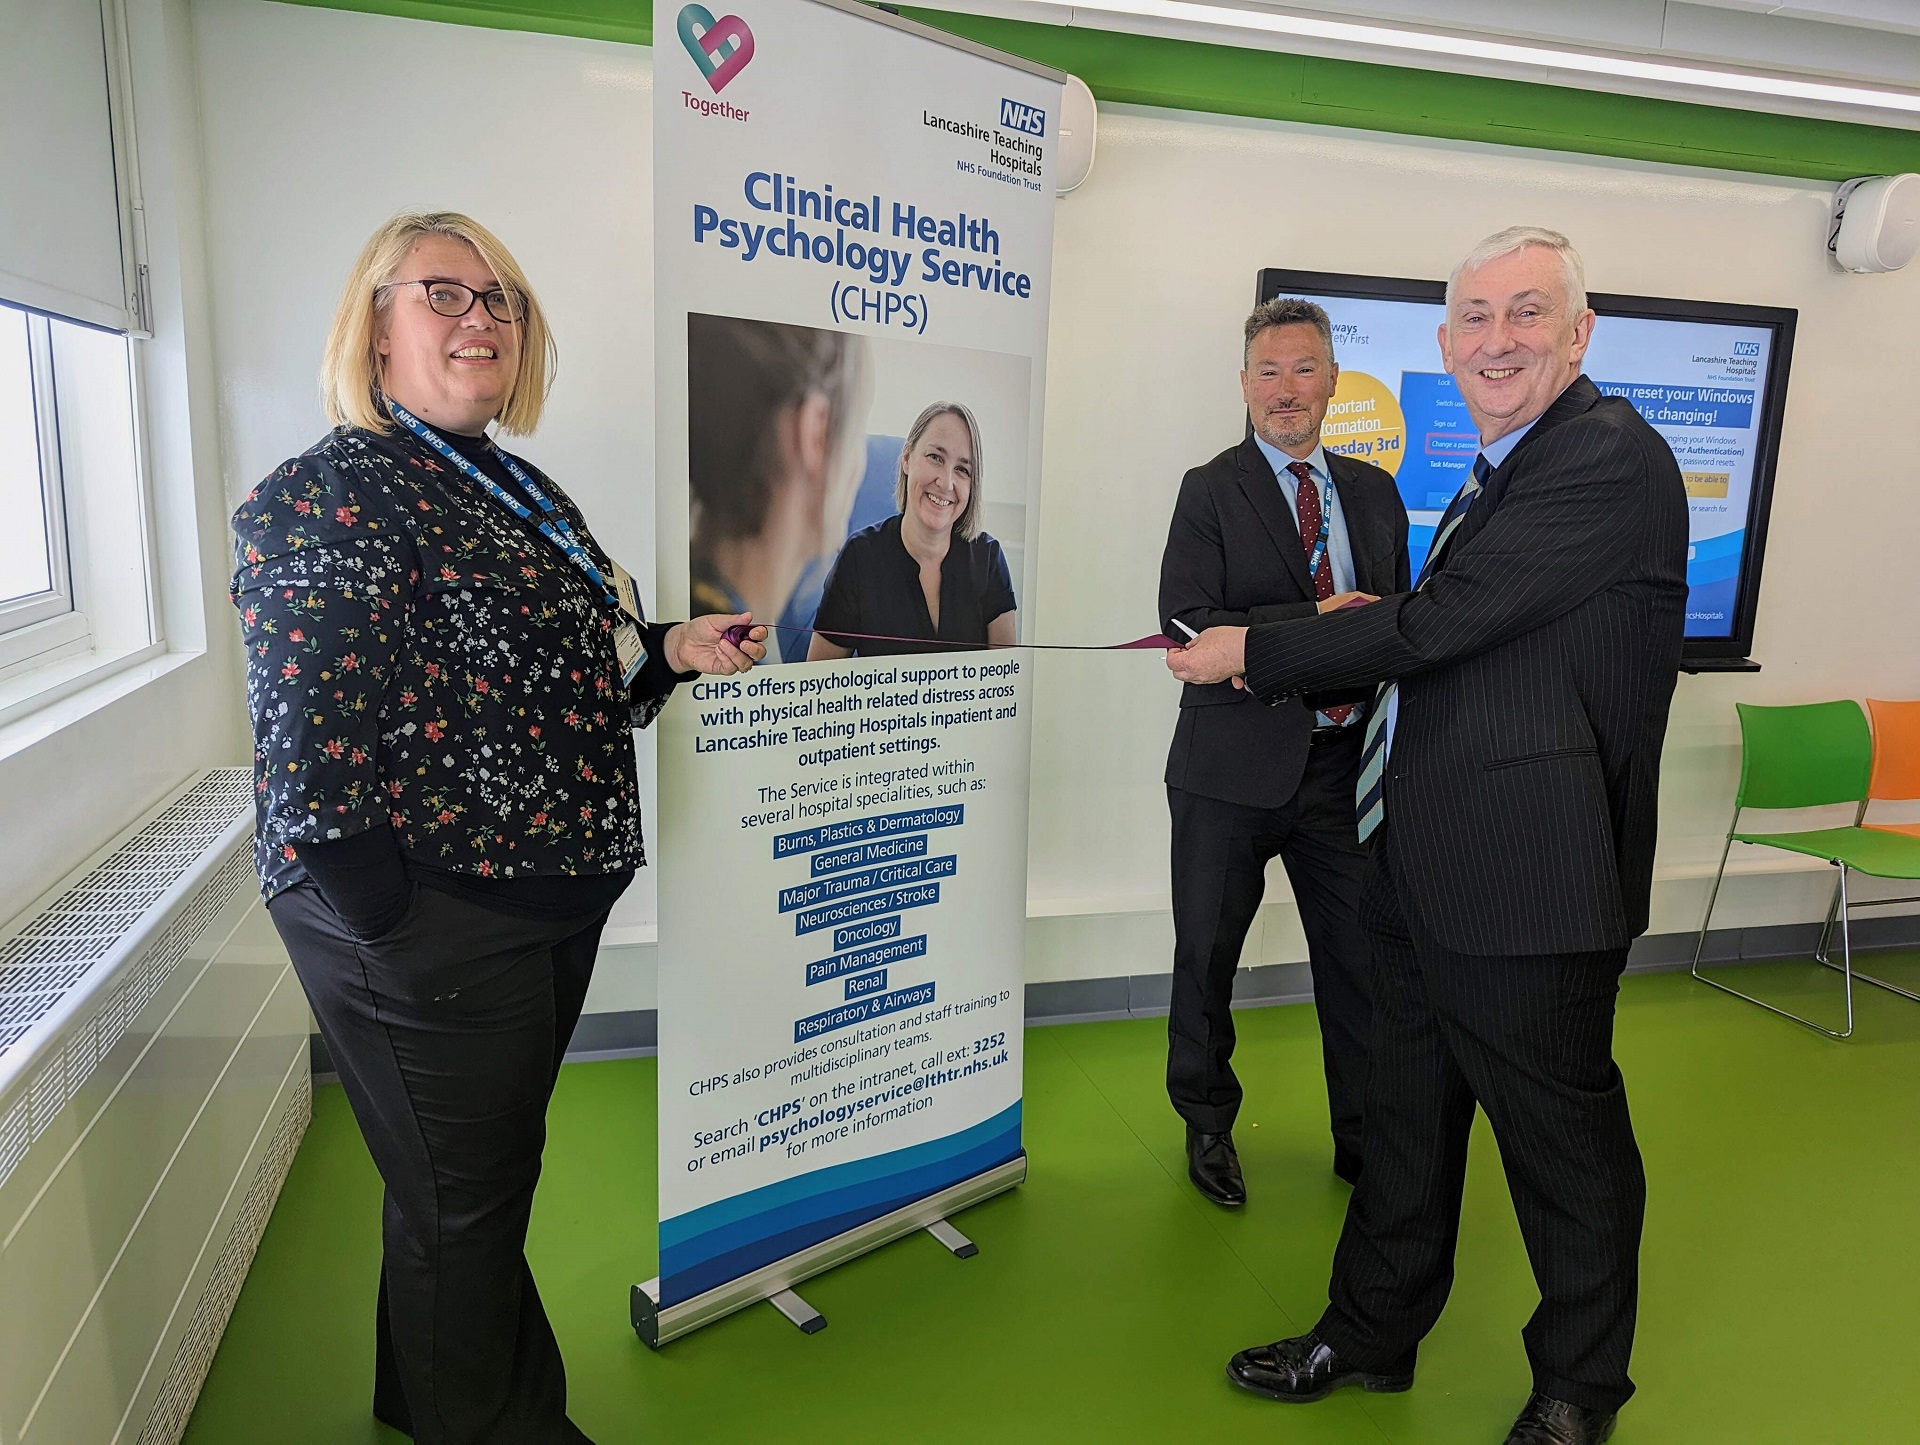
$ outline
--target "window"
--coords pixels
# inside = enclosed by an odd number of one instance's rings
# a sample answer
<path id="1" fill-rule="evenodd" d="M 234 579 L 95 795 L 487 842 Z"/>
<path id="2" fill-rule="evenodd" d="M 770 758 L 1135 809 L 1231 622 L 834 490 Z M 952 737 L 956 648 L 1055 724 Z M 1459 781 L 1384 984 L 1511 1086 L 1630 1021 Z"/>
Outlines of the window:
<path id="1" fill-rule="evenodd" d="M 0 681 L 73 654 L 138 649 L 153 640 L 146 579 L 144 514 L 136 455 L 129 344 L 119 335 L 0 303 Z"/>
<path id="2" fill-rule="evenodd" d="M 58 438 L 53 416 L 51 354 L 47 320 L 0 304 L 0 515 L 8 519 L 0 531 L 0 634 L 7 634 L 71 610 L 71 594 L 63 531 L 64 507 L 60 494 L 58 455 L 48 444 Z"/>

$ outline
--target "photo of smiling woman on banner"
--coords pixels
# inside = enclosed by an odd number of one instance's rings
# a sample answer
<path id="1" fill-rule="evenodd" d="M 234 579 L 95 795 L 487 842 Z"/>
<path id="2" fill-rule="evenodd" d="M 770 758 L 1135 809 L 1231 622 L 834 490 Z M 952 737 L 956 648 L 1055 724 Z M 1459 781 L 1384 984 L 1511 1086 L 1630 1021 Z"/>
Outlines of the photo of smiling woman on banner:
<path id="1" fill-rule="evenodd" d="M 899 454 L 895 491 L 896 514 L 849 537 L 825 586 L 808 654 L 809 661 L 939 651 L 957 647 L 1011 646 L 1017 641 L 1016 601 L 1007 560 L 997 540 L 978 529 L 983 453 L 979 423 L 970 408 L 957 402 L 937 402 L 920 411 Z"/>

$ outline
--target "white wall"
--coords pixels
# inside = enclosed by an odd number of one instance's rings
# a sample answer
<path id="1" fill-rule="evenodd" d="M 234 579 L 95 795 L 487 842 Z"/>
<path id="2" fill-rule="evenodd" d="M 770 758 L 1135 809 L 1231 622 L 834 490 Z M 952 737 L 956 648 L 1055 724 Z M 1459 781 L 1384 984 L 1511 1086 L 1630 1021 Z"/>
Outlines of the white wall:
<path id="1" fill-rule="evenodd" d="M 1756 649 L 1758 677 L 1683 678 L 1669 736 L 1654 930 L 1679 932 L 1696 924 L 1738 770 L 1732 701 L 1919 694 L 1920 572 L 1908 560 L 1920 510 L 1903 459 L 1920 454 L 1920 409 L 1909 403 L 1920 274 L 1843 278 L 1825 263 L 1826 185 L 1227 118 L 1113 107 L 1103 116 L 1099 167 L 1059 211 L 1037 596 L 1027 628 L 1039 641 L 1115 641 L 1153 629 L 1159 551 L 1179 475 L 1241 435 L 1236 339 L 1261 266 L 1436 277 L 1481 234 L 1524 219 L 1566 229 L 1586 251 L 1593 289 L 1794 306 L 1802 311 Z M 612 551 L 651 573 L 650 53 L 643 48 L 236 0 L 194 0 L 226 494 L 231 499 L 322 431 L 313 377 L 337 285 L 358 245 L 381 218 L 406 204 L 468 209 L 501 233 L 526 265 L 554 316 L 562 362 L 546 426 L 522 448 L 579 498 Z M 1159 779 L 1177 693 L 1152 653 L 1038 658 L 1030 894 L 1030 977 L 1038 980 L 1164 971 L 1167 966 L 1165 803 Z M 623 902 L 592 1007 L 650 1007 L 651 880 Z M 1823 873 L 1745 875 L 1730 885 L 1715 920 L 1727 927 L 1813 919 L 1825 908 Z M 1280 882 L 1247 962 L 1278 962 L 1305 956 Z"/>

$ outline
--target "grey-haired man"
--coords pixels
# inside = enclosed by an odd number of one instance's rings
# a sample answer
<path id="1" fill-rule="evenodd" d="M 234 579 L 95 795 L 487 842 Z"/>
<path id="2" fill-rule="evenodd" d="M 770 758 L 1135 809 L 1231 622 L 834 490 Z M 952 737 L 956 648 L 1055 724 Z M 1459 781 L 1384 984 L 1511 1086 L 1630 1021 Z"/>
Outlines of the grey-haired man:
<path id="1" fill-rule="evenodd" d="M 1416 1351 L 1449 1294 L 1470 1128 L 1477 1105 L 1491 1122 L 1542 1301 L 1523 1332 L 1535 1388 L 1507 1438 L 1510 1445 L 1598 1445 L 1628 1397 L 1645 1183 L 1612 1041 L 1617 986 L 1630 940 L 1647 927 L 1660 755 L 1683 642 L 1689 516 L 1680 471 L 1667 444 L 1624 399 L 1604 398 L 1580 370 L 1594 324 L 1578 253 L 1556 232 L 1518 227 L 1485 240 L 1454 272 L 1439 344 L 1480 434 L 1481 455 L 1441 522 L 1413 593 L 1326 619 L 1216 629 L 1168 659 L 1174 673 L 1193 683 L 1240 675 L 1256 695 L 1277 701 L 1309 688 L 1379 684 L 1359 785 L 1360 830 L 1374 841 L 1361 916 L 1370 946 L 1374 1011 L 1363 1172 L 1334 1258 L 1329 1307 L 1312 1333 L 1240 1352 L 1227 1367 L 1234 1383 L 1282 1401 L 1313 1401 L 1346 1384 L 1384 1392 L 1411 1387 Z"/>

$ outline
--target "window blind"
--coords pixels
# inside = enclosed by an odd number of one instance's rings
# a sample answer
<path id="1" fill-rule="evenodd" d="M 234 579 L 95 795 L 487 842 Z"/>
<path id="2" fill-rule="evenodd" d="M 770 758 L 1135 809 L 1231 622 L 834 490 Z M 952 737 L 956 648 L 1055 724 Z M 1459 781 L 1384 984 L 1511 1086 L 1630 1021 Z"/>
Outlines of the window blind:
<path id="1" fill-rule="evenodd" d="M 116 175 L 113 116 L 110 107 L 108 30 L 100 0 L 0 0 L 0 300 L 118 331 L 135 329 L 122 236 L 122 211 Z"/>

